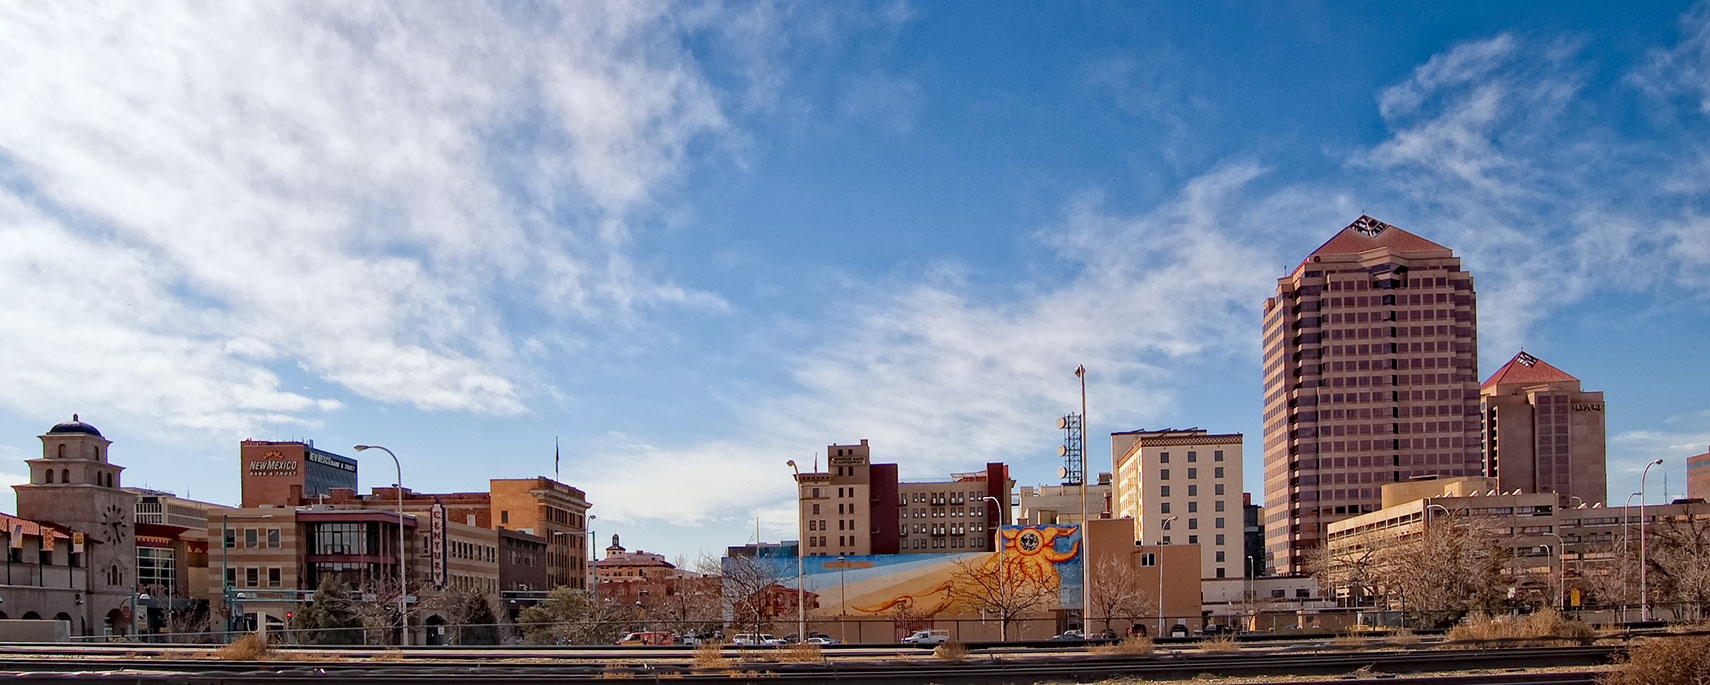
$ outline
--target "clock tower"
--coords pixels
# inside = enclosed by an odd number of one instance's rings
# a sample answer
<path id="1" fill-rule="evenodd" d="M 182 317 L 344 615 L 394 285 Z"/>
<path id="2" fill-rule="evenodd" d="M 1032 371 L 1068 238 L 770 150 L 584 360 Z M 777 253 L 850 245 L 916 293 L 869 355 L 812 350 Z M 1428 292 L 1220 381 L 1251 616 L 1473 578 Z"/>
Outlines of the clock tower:
<path id="1" fill-rule="evenodd" d="M 86 539 L 79 564 L 88 571 L 87 601 L 84 606 L 90 625 L 100 625 L 110 611 L 128 603 L 136 585 L 136 553 L 134 523 L 136 495 L 121 489 L 121 467 L 108 461 L 110 443 L 94 426 L 81 422 L 74 413 L 71 421 L 58 424 L 39 437 L 43 445 L 42 458 L 26 460 L 30 468 L 30 482 L 15 486 L 17 513 L 21 518 L 58 524 L 82 533 Z M 116 632 L 131 633 L 128 626 L 115 626 Z"/>

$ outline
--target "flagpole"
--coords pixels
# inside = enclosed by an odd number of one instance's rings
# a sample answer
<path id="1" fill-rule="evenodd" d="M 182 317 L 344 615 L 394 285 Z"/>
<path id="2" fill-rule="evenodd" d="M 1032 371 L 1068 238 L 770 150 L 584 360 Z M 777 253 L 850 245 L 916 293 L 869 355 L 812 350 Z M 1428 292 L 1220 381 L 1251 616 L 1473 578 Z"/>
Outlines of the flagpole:
<path id="1" fill-rule="evenodd" d="M 561 482 L 559 468 L 560 461 L 559 438 L 555 436 L 554 470 L 554 480 Z"/>

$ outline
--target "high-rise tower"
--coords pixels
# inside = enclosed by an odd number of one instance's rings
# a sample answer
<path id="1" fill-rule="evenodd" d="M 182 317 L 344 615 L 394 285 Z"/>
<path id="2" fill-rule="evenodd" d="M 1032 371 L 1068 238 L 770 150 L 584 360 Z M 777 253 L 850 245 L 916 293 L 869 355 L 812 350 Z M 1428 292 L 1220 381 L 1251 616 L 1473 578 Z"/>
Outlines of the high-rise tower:
<path id="1" fill-rule="evenodd" d="M 1502 491 L 1556 492 L 1561 505 L 1572 506 L 1606 501 L 1605 430 L 1603 392 L 1583 392 L 1580 380 L 1534 356 L 1522 351 L 1485 381 L 1481 388 L 1485 476 L 1496 477 Z"/>
<path id="2" fill-rule="evenodd" d="M 1278 573 L 1302 573 L 1305 552 L 1320 543 L 1328 522 L 1379 508 L 1381 485 L 1428 475 L 1476 475 L 1482 472 L 1476 346 L 1476 316 L 1473 280 L 1449 248 L 1363 215 L 1313 252 L 1278 283 L 1275 295 L 1264 302 L 1263 326 L 1265 529 L 1267 551 Z"/>

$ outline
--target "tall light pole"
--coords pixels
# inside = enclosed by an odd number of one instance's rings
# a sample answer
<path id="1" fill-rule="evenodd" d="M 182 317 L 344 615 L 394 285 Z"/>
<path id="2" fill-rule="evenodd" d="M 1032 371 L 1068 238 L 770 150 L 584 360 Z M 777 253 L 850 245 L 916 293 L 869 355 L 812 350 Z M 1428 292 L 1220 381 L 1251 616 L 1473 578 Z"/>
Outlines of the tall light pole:
<path id="1" fill-rule="evenodd" d="M 1648 571 L 1646 557 L 1646 515 L 1645 480 L 1651 467 L 1662 464 L 1663 460 L 1659 458 L 1647 464 L 1641 475 L 1640 505 L 1641 513 L 1641 556 L 1640 560 L 1641 572 L 1641 621 L 1649 621 Z"/>
<path id="2" fill-rule="evenodd" d="M 1633 498 L 1641 496 L 1639 492 L 1633 492 L 1628 496 L 1623 507 L 1623 516 L 1622 520 L 1623 528 L 1622 536 L 1623 548 L 1623 555 L 1629 550 L 1629 538 L 1628 531 L 1630 527 L 1629 509 Z"/>
<path id="3" fill-rule="evenodd" d="M 1002 556 L 1001 539 L 998 528 L 993 529 L 994 552 L 998 567 L 998 577 L 999 583 L 998 592 L 1000 599 L 1007 600 L 1007 591 L 1006 584 L 1007 576 Z M 1007 641 L 1007 616 L 1000 616 L 1000 641 Z M 1001 513 L 1001 505 L 998 499 L 992 496 L 984 496 L 981 503 L 988 502 L 999 507 Z"/>
<path id="4" fill-rule="evenodd" d="M 1565 588 L 1565 562 L 1563 558 L 1566 552 L 1565 547 L 1565 541 L 1560 535 L 1552 533 L 1545 533 L 1541 535 L 1556 538 L 1557 544 L 1554 549 L 1559 574 L 1558 583 L 1558 590 L 1556 594 L 1556 609 L 1561 609 L 1564 602 Z M 1546 544 L 1545 549 L 1551 549 Z"/>
<path id="5" fill-rule="evenodd" d="M 401 464 L 395 454 L 388 448 L 376 445 L 358 445 L 353 448 L 359 452 L 377 448 L 387 453 L 394 461 L 397 478 L 395 489 L 397 494 L 398 542 L 399 609 L 401 625 L 400 641 L 404 646 L 409 644 L 409 627 L 407 615 L 407 576 L 403 502 L 403 492 L 401 472 Z"/>
<path id="6" fill-rule="evenodd" d="M 1076 365 L 1075 374 L 1080 381 L 1081 391 L 1081 415 L 1080 419 L 1081 437 L 1080 491 L 1081 507 L 1081 534 L 1082 600 L 1082 630 L 1084 635 L 1089 629 L 1088 621 L 1090 614 L 1090 598 L 1092 575 L 1091 537 L 1088 522 L 1088 513 L 1086 499 L 1088 485 L 1087 456 L 1088 441 L 1086 403 L 1086 371 L 1083 365 Z"/>
<path id="7" fill-rule="evenodd" d="M 804 547 L 806 538 L 803 529 L 800 496 L 800 473 L 799 468 L 794 460 L 788 460 L 786 464 L 792 468 L 798 489 L 798 514 L 797 579 L 798 629 L 797 635 L 799 642 L 805 642 L 808 637 L 805 627 L 805 588 L 803 583 Z"/>
<path id="8" fill-rule="evenodd" d="M 1164 623 L 1165 619 L 1164 612 L 1164 556 L 1163 543 L 1164 537 L 1161 532 L 1157 553 L 1157 564 L 1159 580 L 1159 589 L 1157 598 L 1158 604 L 1158 637 L 1164 637 Z M 1161 527 L 1162 531 L 1168 531 L 1171 523 L 1179 518 L 1178 516 L 1169 516 L 1161 520 Z"/>

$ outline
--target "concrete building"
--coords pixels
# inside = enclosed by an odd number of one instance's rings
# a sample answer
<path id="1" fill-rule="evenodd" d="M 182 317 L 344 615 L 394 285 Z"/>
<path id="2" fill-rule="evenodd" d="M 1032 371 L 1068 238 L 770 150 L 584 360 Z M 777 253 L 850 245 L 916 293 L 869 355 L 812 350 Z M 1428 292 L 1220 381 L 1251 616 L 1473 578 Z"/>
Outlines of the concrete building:
<path id="1" fill-rule="evenodd" d="M 68 635 L 129 633 L 126 618 L 128 607 L 91 607 L 85 598 L 89 588 L 90 572 L 84 559 L 93 541 L 83 540 L 74 544 L 74 535 L 83 538 L 82 533 L 48 523 L 0 514 L 7 554 L 2 586 L 4 605 L 0 605 L 0 619 L 42 619 L 65 621 Z"/>
<path id="2" fill-rule="evenodd" d="M 897 464 L 872 464 L 868 441 L 864 439 L 857 445 L 830 445 L 827 449 L 827 471 L 803 472 L 798 475 L 798 517 L 806 554 L 823 556 L 913 553 L 938 553 L 992 549 L 991 531 L 1010 519 L 1012 481 L 1004 464 L 988 463 L 983 471 L 954 474 L 946 481 L 911 482 L 899 481 Z M 992 506 L 984 497 L 995 497 L 998 506 Z"/>
<path id="3" fill-rule="evenodd" d="M 1710 501 L 1710 449 L 1706 453 L 1688 457 L 1687 464 L 1688 498 L 1700 499 Z"/>
<path id="4" fill-rule="evenodd" d="M 1166 634 L 1170 626 L 1181 624 L 1195 630 L 1203 625 L 1201 605 L 1202 552 L 1193 545 L 1163 543 L 1139 545 L 1132 538 L 1133 522 L 1120 519 L 1104 519 L 1088 521 L 1082 532 L 1090 542 L 1091 553 L 1084 558 L 1097 573 L 1119 568 L 1151 597 L 1157 597 L 1154 587 L 1162 592 L 1162 601 L 1144 624 L 1151 635 Z M 1104 626 L 1095 606 L 1090 627 L 1094 632 L 1103 630 Z M 1113 625 L 1113 630 L 1123 635 L 1125 625 Z"/>
<path id="5" fill-rule="evenodd" d="M 1208 578 L 1238 578 L 1246 576 L 1241 434 L 1212 434 L 1198 428 L 1182 430 L 1131 431 L 1111 434 L 1116 476 L 1113 492 L 1117 517 L 1130 519 L 1134 528 L 1132 540 L 1166 545 L 1177 544 L 1199 545 L 1202 556 L 1199 566 Z M 1175 519 L 1167 530 L 1165 520 Z"/>
<path id="6" fill-rule="evenodd" d="M 614 534 L 611 539 L 611 545 L 605 548 L 605 558 L 595 562 L 598 581 L 603 585 L 613 583 L 662 581 L 695 575 L 677 567 L 665 559 L 663 555 L 642 550 L 629 551 L 619 544 L 619 536 Z"/>
<path id="7" fill-rule="evenodd" d="M 1081 522 L 1082 499 L 1080 486 L 1073 484 L 1024 486 L 1019 488 L 1016 500 L 1017 511 L 1015 523 L 1019 525 L 1070 524 Z M 1099 473 L 1096 484 L 1086 487 L 1085 505 L 1088 511 L 1088 519 L 1112 518 L 1112 473 Z"/>
<path id="8" fill-rule="evenodd" d="M 94 427 L 73 416 L 71 421 L 57 424 L 40 437 L 43 457 L 26 460 L 30 470 L 29 482 L 14 486 L 18 514 L 9 533 L 9 554 L 23 558 L 30 542 L 30 526 L 35 524 L 36 558 L 19 562 L 39 566 L 40 575 L 17 591 L 5 589 L 8 611 L 34 611 L 43 617 L 66 615 L 72 617 L 73 634 L 130 634 L 135 632 L 133 607 L 136 584 L 135 494 L 122 489 L 122 468 L 108 460 L 111 443 Z M 64 565 L 64 585 L 60 581 L 59 566 Z M 60 546 L 61 533 L 68 544 Z"/>
<path id="9" fill-rule="evenodd" d="M 1364 215 L 1315 250 L 1277 283 L 1276 293 L 1263 304 L 1264 442 L 1267 552 L 1277 573 L 1300 573 L 1304 552 L 1319 543 L 1329 522 L 1377 509 L 1381 486 L 1423 475 L 1468 476 L 1482 472 L 1476 351 L 1476 309 L 1473 282 L 1450 249 Z"/>
<path id="10" fill-rule="evenodd" d="M 178 497 L 168 492 L 138 488 L 125 488 L 136 496 L 135 514 L 137 587 L 139 594 L 138 611 L 147 613 L 138 619 L 147 626 L 146 632 L 185 632 L 200 626 L 182 622 L 198 616 L 212 593 L 208 585 L 210 540 L 206 523 L 212 513 L 232 511 L 232 507 Z"/>
<path id="11" fill-rule="evenodd" d="M 285 441 L 281 442 L 245 440 L 240 443 L 240 498 L 242 508 L 268 505 L 295 506 L 312 503 L 320 497 L 330 495 L 333 489 L 341 488 L 354 490 L 357 486 L 357 460 L 316 448 L 312 441 Z"/>
<path id="12" fill-rule="evenodd" d="M 498 578 L 501 592 L 530 592 L 550 589 L 545 561 L 548 550 L 546 541 L 539 536 L 498 527 L 497 532 L 499 544 Z"/>
<path id="13" fill-rule="evenodd" d="M 1489 377 L 1480 389 L 1485 475 L 1496 478 L 1499 491 L 1555 492 L 1561 505 L 1601 502 L 1606 498 L 1605 430 L 1603 392 L 1584 392 L 1578 379 L 1523 351 Z"/>

